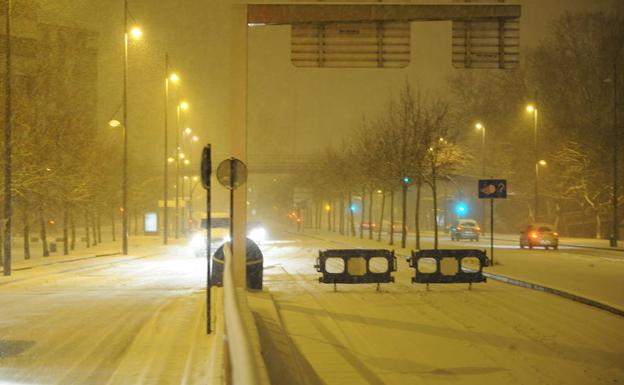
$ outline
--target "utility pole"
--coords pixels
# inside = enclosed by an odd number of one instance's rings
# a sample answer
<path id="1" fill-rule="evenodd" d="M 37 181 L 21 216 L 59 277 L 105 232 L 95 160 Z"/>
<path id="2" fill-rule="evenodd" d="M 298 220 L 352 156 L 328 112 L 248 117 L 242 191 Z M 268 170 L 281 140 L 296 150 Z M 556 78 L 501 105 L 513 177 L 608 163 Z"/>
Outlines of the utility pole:
<path id="1" fill-rule="evenodd" d="M 165 92 L 164 115 L 164 172 L 163 211 L 163 244 L 168 245 L 168 166 L 168 106 L 169 84 L 169 58 L 167 52 L 165 55 Z"/>
<path id="2" fill-rule="evenodd" d="M 11 251 L 12 241 L 12 166 L 11 162 L 12 158 L 12 99 L 11 74 L 11 0 L 6 0 L 5 5 L 5 10 L 6 20 L 5 24 L 6 42 L 6 61 L 5 84 L 5 120 L 4 135 L 5 165 L 4 172 L 5 176 L 4 181 L 4 253 L 3 274 L 7 276 L 11 275 L 12 249 Z"/>
<path id="3" fill-rule="evenodd" d="M 613 225 L 612 236 L 610 240 L 610 247 L 617 247 L 618 243 L 619 233 L 618 202 L 618 149 L 619 145 L 618 122 L 618 117 L 617 110 L 618 112 L 617 75 L 619 50 L 615 55 L 613 65 L 613 124 L 612 133 L 613 137 L 612 141 L 613 149 L 613 186 L 612 205 Z"/>

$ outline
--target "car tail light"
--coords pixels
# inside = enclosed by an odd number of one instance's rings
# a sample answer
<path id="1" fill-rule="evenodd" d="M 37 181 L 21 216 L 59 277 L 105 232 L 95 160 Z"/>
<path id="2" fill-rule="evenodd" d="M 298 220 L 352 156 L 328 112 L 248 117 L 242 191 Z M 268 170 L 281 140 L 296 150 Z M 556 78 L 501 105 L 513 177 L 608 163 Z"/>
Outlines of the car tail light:
<path id="1" fill-rule="evenodd" d="M 531 238 L 536 239 L 538 238 L 538 236 L 537 232 L 532 232 L 529 234 Z"/>

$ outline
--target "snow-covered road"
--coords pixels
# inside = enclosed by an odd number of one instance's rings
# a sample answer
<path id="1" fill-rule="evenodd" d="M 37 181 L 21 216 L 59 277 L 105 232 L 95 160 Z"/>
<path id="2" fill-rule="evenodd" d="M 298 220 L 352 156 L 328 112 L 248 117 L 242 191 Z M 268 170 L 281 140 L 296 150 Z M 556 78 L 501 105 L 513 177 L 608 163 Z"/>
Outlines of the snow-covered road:
<path id="1" fill-rule="evenodd" d="M 193 257 L 184 247 L 154 248 L 140 255 L 103 257 L 38 267 L 24 272 L 16 272 L 13 277 L 0 279 L 0 384 L 207 384 L 211 376 L 208 361 L 215 337 L 205 335 L 205 261 Z"/>
<path id="2" fill-rule="evenodd" d="M 250 294 L 250 302 L 255 313 L 274 385 L 299 383 L 337 385 L 370 384 L 616 384 L 624 380 L 624 318 L 581 304 L 547 294 L 492 281 L 476 285 L 469 291 L 466 285 L 433 285 L 428 292 L 424 286 L 409 283 L 413 272 L 404 260 L 400 260 L 395 284 L 383 284 L 381 292 L 375 292 L 375 285 L 339 285 L 336 293 L 332 286 L 317 283 L 319 275 L 313 267 L 320 248 L 344 248 L 346 244 L 300 235 L 285 235 L 286 240 L 265 246 L 265 286 L 269 292 Z"/>

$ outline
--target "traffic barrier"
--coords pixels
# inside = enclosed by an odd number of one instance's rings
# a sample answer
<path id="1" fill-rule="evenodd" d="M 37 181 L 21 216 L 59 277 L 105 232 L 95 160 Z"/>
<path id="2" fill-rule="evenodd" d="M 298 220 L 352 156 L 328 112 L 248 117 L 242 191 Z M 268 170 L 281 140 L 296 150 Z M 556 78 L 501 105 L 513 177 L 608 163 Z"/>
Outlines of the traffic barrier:
<path id="1" fill-rule="evenodd" d="M 380 249 L 376 250 L 358 249 L 335 249 L 320 251 L 315 268 L 324 275 L 318 279 L 320 283 L 327 283 L 334 284 L 334 291 L 337 283 L 352 284 L 376 283 L 379 291 L 379 283 L 389 283 L 394 282 L 394 278 L 391 273 L 397 270 L 397 265 L 396 258 L 393 251 Z M 380 268 L 377 266 L 371 266 L 371 262 L 376 262 L 381 264 L 385 263 L 385 268 Z M 338 262 L 338 268 L 333 264 Z"/>
<path id="2" fill-rule="evenodd" d="M 223 281 L 223 313 L 225 324 L 225 337 L 223 341 L 227 356 L 225 365 L 226 377 L 225 384 L 238 385 L 268 385 L 266 368 L 260 354 L 256 354 L 253 339 L 258 339 L 251 311 L 247 302 L 244 287 L 235 287 L 232 263 L 232 253 L 228 242 L 223 247 L 224 258 Z"/>
<path id="3" fill-rule="evenodd" d="M 473 249 L 440 249 L 438 250 L 424 250 L 412 251 L 412 256 L 408 258 L 409 266 L 415 268 L 415 276 L 411 278 L 412 283 L 425 283 L 429 289 L 429 283 L 468 283 L 470 289 L 473 283 L 486 282 L 487 280 L 483 273 L 483 267 L 488 266 L 489 260 L 486 255 L 485 251 Z M 421 268 L 424 264 L 431 265 L 432 264 L 427 262 L 435 262 L 435 271 L 428 272 Z M 474 265 L 476 260 L 477 266 Z"/>
<path id="4" fill-rule="evenodd" d="M 263 255 L 257 244 L 249 238 L 246 238 L 246 271 L 247 289 L 262 290 L 263 280 Z M 211 286 L 223 286 L 223 275 L 225 255 L 224 249 L 226 246 L 231 247 L 229 242 L 226 242 L 216 250 L 212 258 L 211 279 Z"/>

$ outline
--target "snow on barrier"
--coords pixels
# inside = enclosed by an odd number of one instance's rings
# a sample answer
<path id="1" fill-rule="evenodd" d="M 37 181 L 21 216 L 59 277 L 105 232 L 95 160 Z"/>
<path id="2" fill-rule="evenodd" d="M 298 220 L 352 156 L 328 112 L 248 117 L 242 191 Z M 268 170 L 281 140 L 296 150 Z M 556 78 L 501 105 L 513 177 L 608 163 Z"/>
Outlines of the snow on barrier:
<path id="1" fill-rule="evenodd" d="M 226 383 L 234 385 L 269 385 L 266 369 L 259 356 L 254 352 L 260 348 L 254 346 L 250 333 L 256 330 L 250 310 L 246 301 L 245 289 L 235 287 L 232 270 L 232 254 L 228 243 L 224 248 L 225 260 L 223 275 L 225 335 L 225 340 L 227 352 Z"/>
<path id="2" fill-rule="evenodd" d="M 412 255 L 408 260 L 409 266 L 415 268 L 415 276 L 411 278 L 412 283 L 426 283 L 428 288 L 430 283 L 468 283 L 470 288 L 473 283 L 486 282 L 487 280 L 483 273 L 483 267 L 488 266 L 488 259 L 484 251 L 475 249 L 441 249 L 437 250 L 424 250 L 412 251 Z M 435 271 L 431 272 L 426 268 L 422 269 L 424 265 L 430 266 L 435 265 Z"/>
<path id="3" fill-rule="evenodd" d="M 320 251 L 315 267 L 317 271 L 323 273 L 318 282 L 334 284 L 334 291 L 337 283 L 349 284 L 377 283 L 377 291 L 380 283 L 389 283 L 394 282 L 394 278 L 391 273 L 396 271 L 397 267 L 397 260 L 394 254 L 394 251 L 379 249 L 368 250 L 364 249 L 332 249 L 328 250 Z"/>

